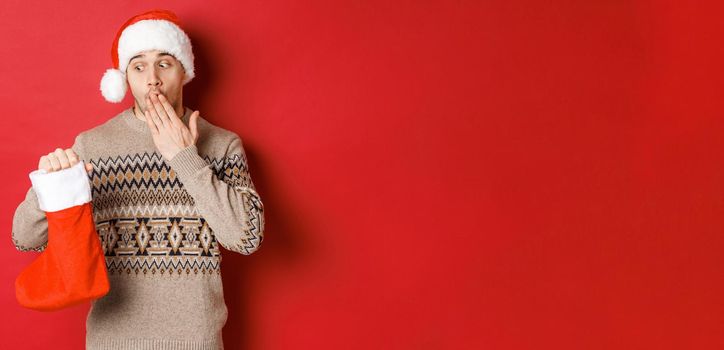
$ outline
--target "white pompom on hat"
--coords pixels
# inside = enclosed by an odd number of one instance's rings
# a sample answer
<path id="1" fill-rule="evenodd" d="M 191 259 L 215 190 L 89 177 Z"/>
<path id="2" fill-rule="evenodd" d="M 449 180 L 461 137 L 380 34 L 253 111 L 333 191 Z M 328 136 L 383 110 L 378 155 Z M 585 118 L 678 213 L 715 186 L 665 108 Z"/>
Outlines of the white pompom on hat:
<path id="1" fill-rule="evenodd" d="M 103 75 L 100 85 L 100 89 L 103 96 L 108 102 L 117 103 L 122 101 L 128 89 L 127 81 L 125 72 L 131 58 L 140 52 L 148 50 L 159 50 L 173 55 L 185 68 L 184 85 L 194 78 L 194 57 L 190 40 L 188 36 L 180 27 L 180 21 L 174 13 L 168 10 L 154 9 L 132 17 L 119 29 L 112 46 L 111 57 L 114 68 L 107 69 Z"/>

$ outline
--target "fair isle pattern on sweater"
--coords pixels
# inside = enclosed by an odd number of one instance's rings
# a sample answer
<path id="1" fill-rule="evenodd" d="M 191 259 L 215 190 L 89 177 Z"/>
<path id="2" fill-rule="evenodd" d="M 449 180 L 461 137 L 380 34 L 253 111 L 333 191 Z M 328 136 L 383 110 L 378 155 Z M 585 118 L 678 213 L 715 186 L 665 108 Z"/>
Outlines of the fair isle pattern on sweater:
<path id="1" fill-rule="evenodd" d="M 174 171 L 163 160 L 158 153 L 145 153 L 128 156 L 91 160 L 94 169 L 90 176 L 94 201 L 94 216 L 106 258 L 109 273 L 161 273 L 220 273 L 220 252 L 214 233 L 194 205 L 194 200 L 183 188 Z M 234 154 L 222 159 L 203 157 L 218 178 L 239 190 L 255 190 L 250 178 L 245 155 Z M 263 222 L 263 205 L 257 195 L 247 197 L 247 205 L 251 209 L 249 237 L 242 239 L 236 250 L 249 255 L 251 249 L 260 244 L 263 237 L 260 233 Z M 149 188 L 163 189 L 149 192 Z"/>

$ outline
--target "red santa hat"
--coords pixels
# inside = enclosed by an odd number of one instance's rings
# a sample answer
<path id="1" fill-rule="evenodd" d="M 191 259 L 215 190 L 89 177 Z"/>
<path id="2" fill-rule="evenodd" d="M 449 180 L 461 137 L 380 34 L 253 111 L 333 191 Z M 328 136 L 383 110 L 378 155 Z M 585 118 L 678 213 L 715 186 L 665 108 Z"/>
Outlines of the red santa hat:
<path id="1" fill-rule="evenodd" d="M 117 33 L 111 51 L 113 67 L 106 70 L 101 80 L 100 87 L 103 96 L 108 102 L 117 103 L 122 101 L 127 91 L 126 69 L 131 58 L 140 52 L 148 50 L 159 50 L 172 54 L 182 65 L 185 70 L 184 85 L 194 77 L 194 57 L 190 40 L 186 33 L 181 29 L 178 17 L 172 11 L 160 9 L 154 9 L 132 17 L 124 23 Z"/>

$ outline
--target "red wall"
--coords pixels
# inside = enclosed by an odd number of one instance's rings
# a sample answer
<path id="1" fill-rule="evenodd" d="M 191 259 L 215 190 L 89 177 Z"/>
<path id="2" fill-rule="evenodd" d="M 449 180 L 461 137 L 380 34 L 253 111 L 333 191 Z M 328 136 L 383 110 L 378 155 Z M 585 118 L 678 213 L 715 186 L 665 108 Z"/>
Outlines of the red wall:
<path id="1" fill-rule="evenodd" d="M 185 91 L 185 103 L 215 124 L 240 133 L 250 159 L 252 176 L 265 202 L 267 225 L 265 245 L 255 254 L 246 258 L 226 251 L 222 269 L 230 315 L 224 331 L 228 349 L 633 349 L 721 348 L 724 344 L 723 264 L 724 192 L 723 130 L 724 30 L 720 8 L 706 3 L 602 1 L 328 1 L 198 2 L 176 1 L 152 4 L 174 9 L 185 22 L 197 55 L 197 76 Z M 36 255 L 17 252 L 9 239 L 13 212 L 31 184 L 27 176 L 43 153 L 71 145 L 76 133 L 99 124 L 131 104 L 130 97 L 121 105 L 104 102 L 98 90 L 101 74 L 111 65 L 109 50 L 117 28 L 130 16 L 151 7 L 139 2 L 66 2 L 59 8 L 22 1 L 3 1 L 0 5 L 0 72 L 2 194 L 0 224 L 7 239 L 0 247 L 3 347 L 82 349 L 87 305 L 51 314 L 21 309 L 14 300 L 13 279 Z"/>

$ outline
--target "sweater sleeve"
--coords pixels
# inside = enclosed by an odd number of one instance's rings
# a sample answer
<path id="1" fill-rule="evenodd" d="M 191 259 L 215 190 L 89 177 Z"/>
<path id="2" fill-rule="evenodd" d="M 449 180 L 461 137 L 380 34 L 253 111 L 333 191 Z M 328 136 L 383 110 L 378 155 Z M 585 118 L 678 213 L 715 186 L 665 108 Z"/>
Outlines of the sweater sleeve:
<path id="1" fill-rule="evenodd" d="M 17 250 L 22 252 L 31 251 L 42 252 L 47 247 L 47 233 L 48 229 L 46 216 L 44 211 L 39 208 L 39 204 L 36 193 L 31 186 L 27 192 L 24 199 L 17 207 L 14 214 L 11 234 L 14 245 Z"/>
<path id="2" fill-rule="evenodd" d="M 48 239 L 48 225 L 45 212 L 42 208 L 37 191 L 32 185 L 31 179 L 31 186 L 26 193 L 24 200 L 19 204 L 14 213 L 11 234 L 12 241 L 16 249 L 21 252 L 30 251 L 42 252 L 47 247 Z M 75 139 L 74 143 L 71 147 L 81 160 L 85 159 L 81 146 L 79 134 Z M 37 173 L 37 169 L 29 174 Z"/>
<path id="3" fill-rule="evenodd" d="M 189 146 L 182 150 L 170 160 L 169 164 L 176 174 L 186 190 L 194 200 L 196 206 L 214 233 L 219 243 L 226 249 L 246 255 L 257 251 L 264 237 L 264 221 L 263 204 L 251 180 L 246 157 L 241 140 L 237 134 L 232 141 L 223 160 L 220 175 L 216 175 L 207 161 L 200 156 L 195 145 Z"/>

